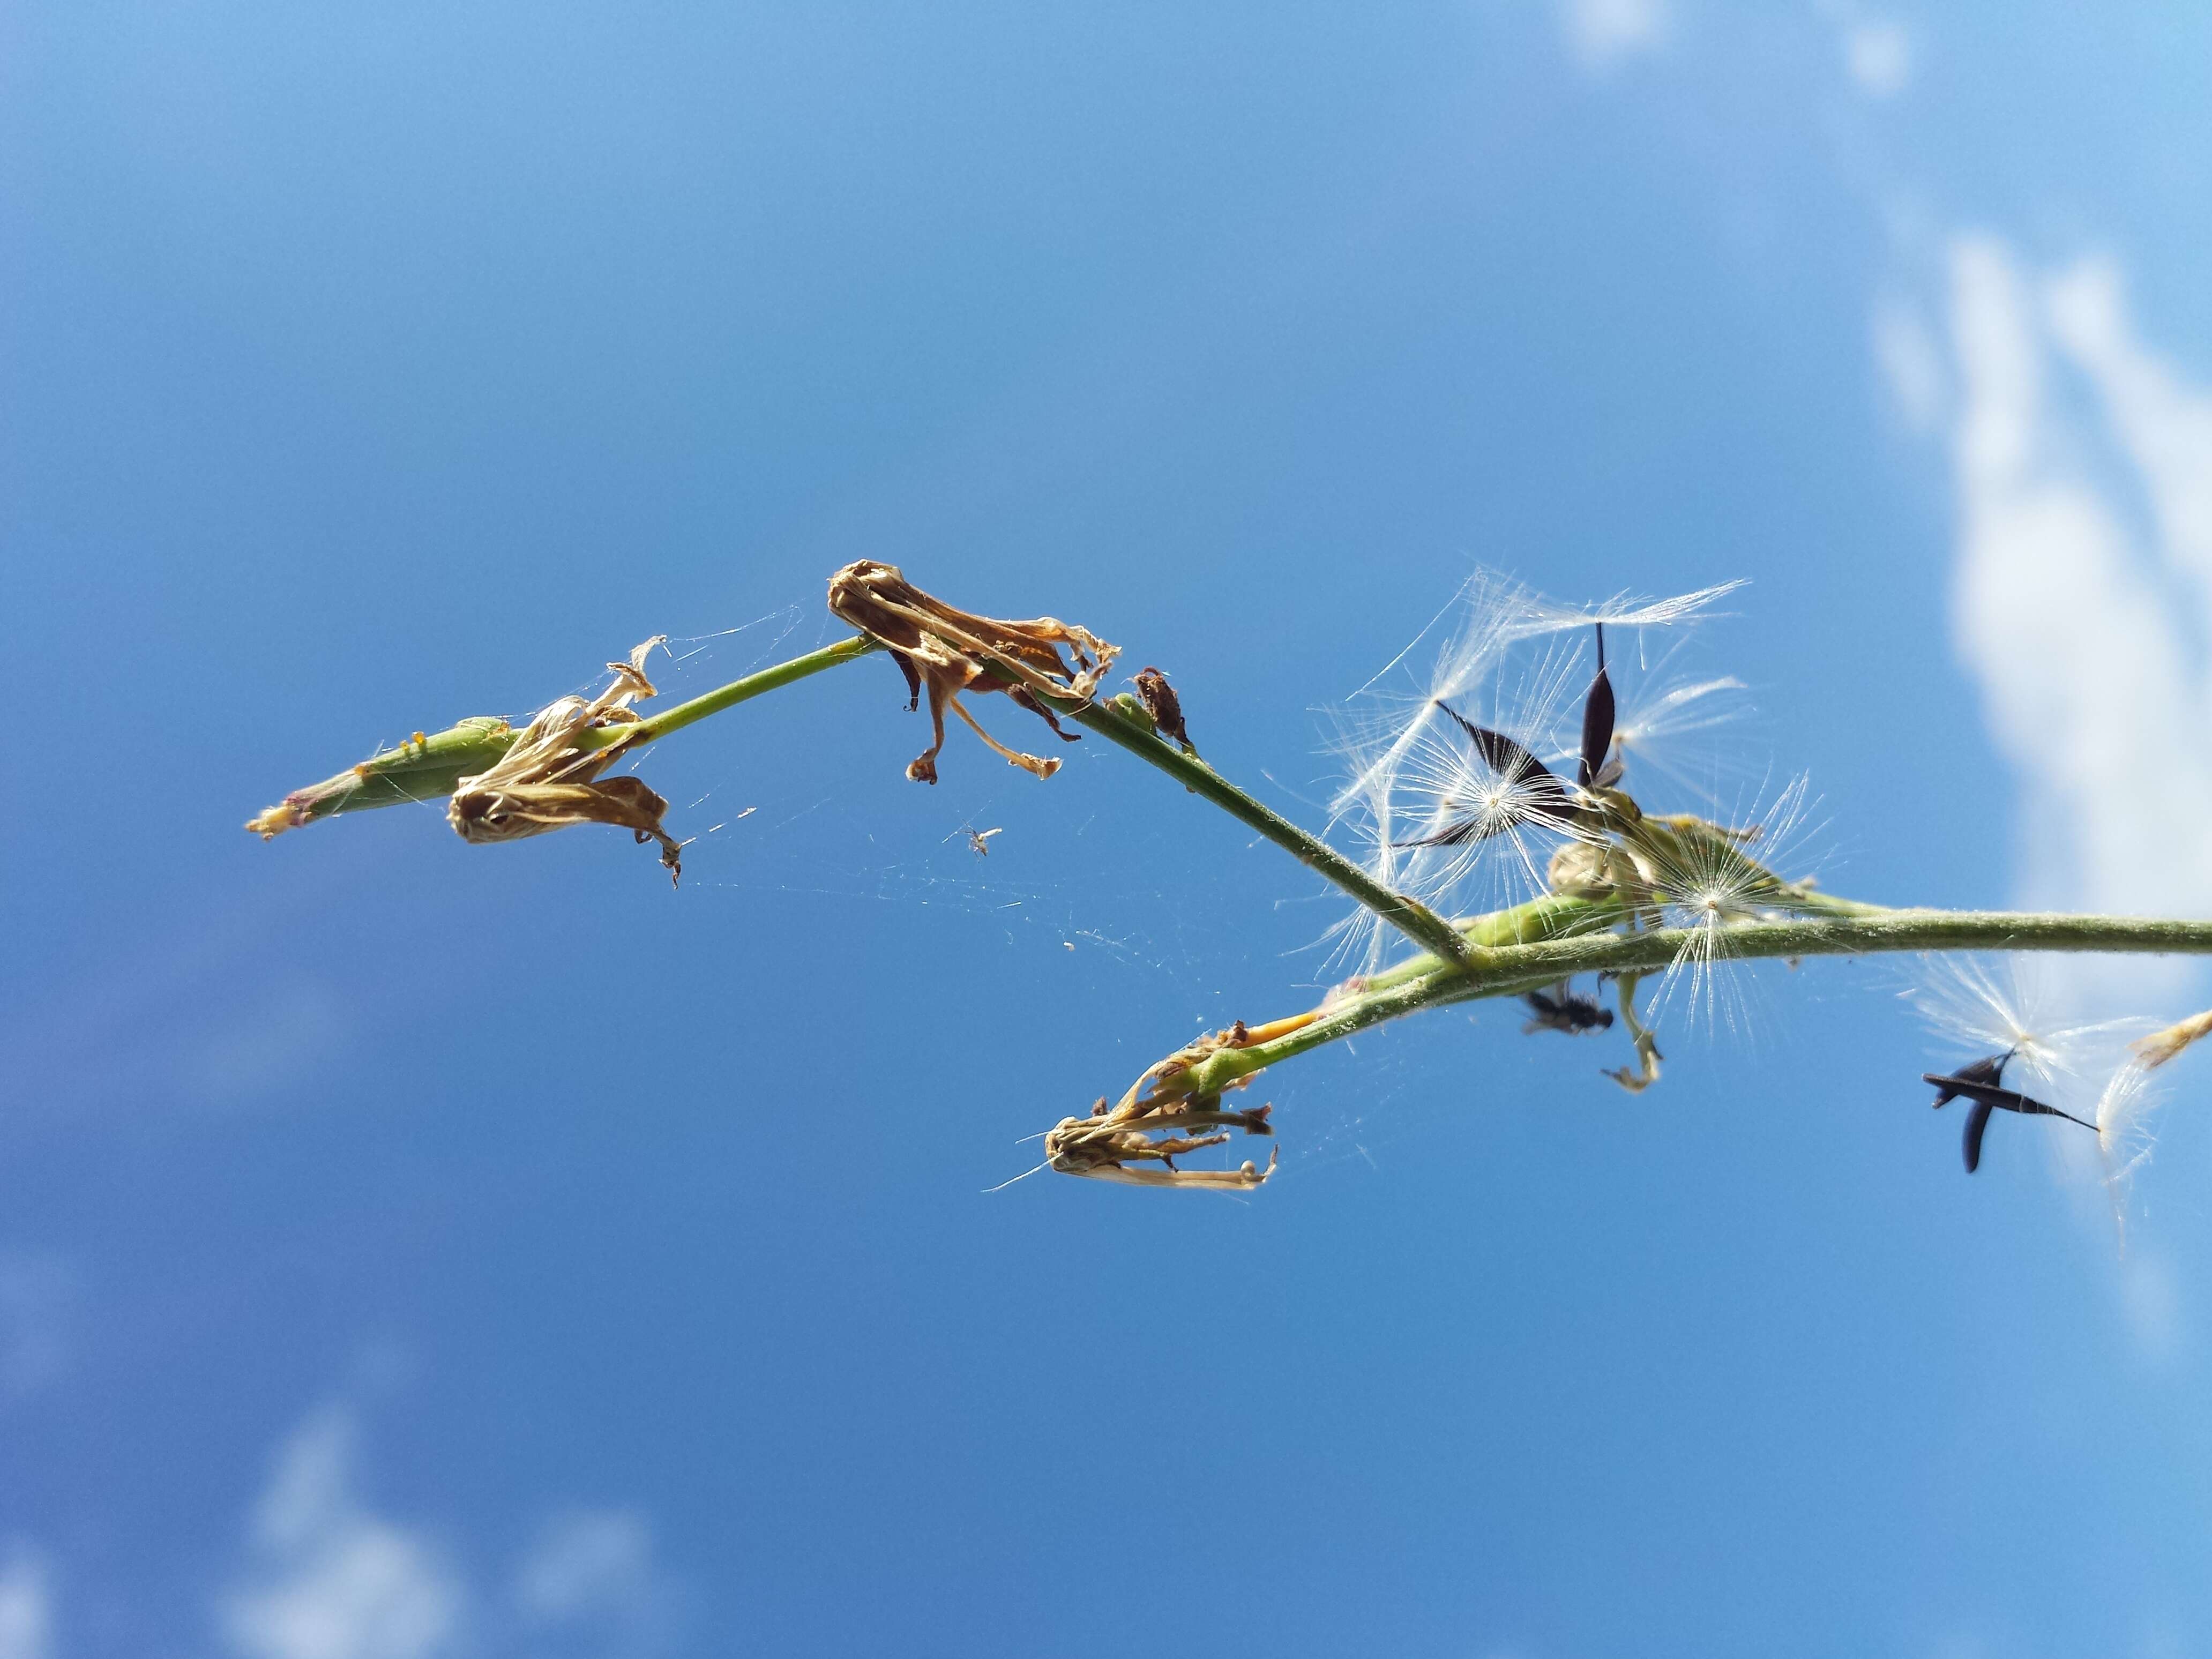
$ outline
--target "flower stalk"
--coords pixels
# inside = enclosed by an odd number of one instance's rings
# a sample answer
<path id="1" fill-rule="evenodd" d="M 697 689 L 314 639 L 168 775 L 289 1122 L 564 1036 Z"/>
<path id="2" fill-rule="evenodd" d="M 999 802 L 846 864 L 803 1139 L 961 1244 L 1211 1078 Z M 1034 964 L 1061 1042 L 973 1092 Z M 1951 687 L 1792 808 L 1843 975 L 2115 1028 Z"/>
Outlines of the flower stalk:
<path id="1" fill-rule="evenodd" d="M 1670 928 L 1600 933 L 1621 918 L 1617 905 L 1554 896 L 1459 924 L 1483 954 L 1482 965 L 1471 972 L 1433 956 L 1417 957 L 1322 1005 L 1293 1030 L 1262 1041 L 1214 1046 L 1176 1073 L 1175 1095 L 1191 1101 L 1212 1098 L 1272 1066 L 1391 1020 L 1454 1002 L 1516 995 L 1584 972 L 1627 975 L 1663 971 L 1700 938 L 1701 929 Z M 2212 954 L 2212 922 L 2080 915 L 1884 908 L 1840 902 L 1823 914 L 1730 924 L 1720 932 L 1729 961 L 1972 950 Z"/>

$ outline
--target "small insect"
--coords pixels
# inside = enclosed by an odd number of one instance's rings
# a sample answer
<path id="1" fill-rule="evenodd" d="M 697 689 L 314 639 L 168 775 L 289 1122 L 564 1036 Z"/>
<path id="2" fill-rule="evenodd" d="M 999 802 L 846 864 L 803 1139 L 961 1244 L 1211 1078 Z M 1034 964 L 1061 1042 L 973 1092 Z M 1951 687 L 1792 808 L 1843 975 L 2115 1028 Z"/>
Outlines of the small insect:
<path id="1" fill-rule="evenodd" d="M 1188 736 L 1178 696 L 1163 672 L 1156 667 L 1147 666 L 1133 678 L 1139 696 L 1158 731 L 1175 740 L 1187 753 L 1197 753 Z"/>
<path id="2" fill-rule="evenodd" d="M 1986 1128 L 1995 1109 L 2020 1114 L 2060 1117 L 2097 1133 L 2095 1124 L 2002 1085 L 2002 1073 L 2017 1051 L 2011 1049 L 1966 1065 L 1950 1074 L 1923 1073 L 1923 1081 L 1937 1087 L 1938 1094 L 1932 1104 L 1937 1110 L 1955 1098 L 1964 1097 L 1972 1103 L 1966 1122 L 1963 1143 L 1965 1168 L 1970 1175 L 1977 1171 Z"/>
<path id="3" fill-rule="evenodd" d="M 1523 999 L 1534 1016 L 1523 1025 L 1524 1035 L 1548 1030 L 1574 1035 L 1610 1028 L 1613 1023 L 1613 1012 L 1601 1006 L 1595 998 L 1574 993 L 1570 981 L 1560 981 L 1555 987 L 1528 993 Z"/>
<path id="4" fill-rule="evenodd" d="M 1485 840 L 1526 823 L 1559 830 L 1568 826 L 1577 808 L 1577 790 L 1554 774 L 1526 746 L 1506 734 L 1474 724 L 1440 700 L 1435 704 L 1462 729 L 1483 762 L 1499 781 L 1495 795 L 1471 815 L 1427 836 L 1392 843 L 1401 848 L 1455 846 Z M 1596 624 L 1598 668 L 1585 698 L 1577 769 L 1578 790 L 1611 787 L 1620 778 L 1624 763 L 1613 746 L 1617 704 L 1605 660 L 1602 624 Z"/>
<path id="5" fill-rule="evenodd" d="M 989 839 L 1003 832 L 1000 826 L 977 831 L 970 823 L 964 823 L 942 840 L 948 842 L 963 835 L 971 851 L 976 857 L 987 857 L 989 854 Z"/>

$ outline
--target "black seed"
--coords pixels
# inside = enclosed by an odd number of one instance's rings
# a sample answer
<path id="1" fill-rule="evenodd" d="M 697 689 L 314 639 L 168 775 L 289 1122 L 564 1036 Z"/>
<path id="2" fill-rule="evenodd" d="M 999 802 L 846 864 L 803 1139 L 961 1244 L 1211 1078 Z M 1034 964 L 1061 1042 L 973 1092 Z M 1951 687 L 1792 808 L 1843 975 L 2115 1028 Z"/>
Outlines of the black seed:
<path id="1" fill-rule="evenodd" d="M 1578 776 L 1579 785 L 1586 789 L 1598 784 L 1605 769 L 1612 742 L 1616 714 L 1615 698 L 1605 662 L 1602 623 L 1596 624 L 1598 669 L 1585 699 Z"/>

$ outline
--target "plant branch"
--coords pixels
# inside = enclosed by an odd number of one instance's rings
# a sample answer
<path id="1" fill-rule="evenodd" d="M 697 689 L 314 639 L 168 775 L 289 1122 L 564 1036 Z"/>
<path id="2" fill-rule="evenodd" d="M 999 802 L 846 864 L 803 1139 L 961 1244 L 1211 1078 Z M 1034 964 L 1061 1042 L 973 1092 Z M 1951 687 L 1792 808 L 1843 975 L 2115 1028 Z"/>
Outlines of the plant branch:
<path id="1" fill-rule="evenodd" d="M 599 726 L 578 734 L 577 747 L 590 750 L 617 745 L 628 749 L 641 747 L 730 708 L 842 664 L 858 659 L 882 647 L 871 635 L 859 633 L 844 640 L 740 678 L 630 725 Z"/>
<path id="2" fill-rule="evenodd" d="M 1322 1009 L 1287 1034 L 1240 1047 L 1218 1047 L 1176 1077 L 1177 1094 L 1205 1097 L 1267 1067 L 1382 1023 L 1431 1007 L 1471 1000 L 1516 995 L 1585 972 L 1644 973 L 1663 969 L 1711 942 L 1713 961 L 1955 950 L 2212 954 L 2212 922 L 2056 914 L 1878 908 L 1822 896 L 1820 915 L 1735 924 L 1711 932 L 1669 928 L 1625 933 L 1590 931 L 1609 927 L 1619 913 L 1610 902 L 1553 896 L 1462 924 L 1471 941 L 1484 944 L 1483 965 L 1471 973 L 1433 956 L 1413 959 Z M 1526 942 L 1504 942 L 1510 933 Z"/>
<path id="3" fill-rule="evenodd" d="M 1054 698 L 1057 711 L 1162 771 L 1287 852 L 1432 954 L 1472 974 L 1486 966 L 1480 948 L 1465 933 L 1427 905 L 1382 884 L 1326 842 L 1289 821 L 1221 775 L 1207 763 L 1160 738 L 1145 718 L 1124 712 L 1113 700 L 1080 703 Z"/>

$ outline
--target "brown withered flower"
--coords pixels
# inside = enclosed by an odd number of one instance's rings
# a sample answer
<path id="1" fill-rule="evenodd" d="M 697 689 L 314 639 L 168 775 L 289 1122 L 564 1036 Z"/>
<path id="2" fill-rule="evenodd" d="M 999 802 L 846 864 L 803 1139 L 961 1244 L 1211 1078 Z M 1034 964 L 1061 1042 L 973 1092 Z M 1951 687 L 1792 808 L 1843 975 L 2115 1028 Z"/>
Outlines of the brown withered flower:
<path id="1" fill-rule="evenodd" d="M 605 780 L 600 775 L 623 751 L 622 741 L 589 750 L 577 746 L 577 738 L 586 729 L 635 723 L 633 702 L 658 694 L 642 667 L 651 651 L 665 641 L 657 635 L 636 647 L 628 661 L 607 664 L 614 680 L 592 700 L 566 696 L 534 715 L 503 757 L 484 772 L 460 779 L 448 803 L 448 821 L 465 842 L 490 844 L 532 836 L 582 823 L 602 823 L 629 829 L 639 843 L 656 840 L 672 882 L 680 877 L 680 846 L 661 826 L 668 803 L 641 780 L 629 775 Z"/>
<path id="2" fill-rule="evenodd" d="M 908 584 L 897 568 L 863 560 L 836 572 L 829 585 L 828 604 L 834 615 L 884 643 L 907 681 L 912 709 L 927 686 L 933 741 L 907 769 L 908 777 L 933 785 L 937 780 L 936 758 L 945 742 L 945 709 L 949 706 L 995 753 L 1042 779 L 1058 770 L 1060 761 L 1010 750 L 990 737 L 959 699 L 963 691 L 1004 692 L 1015 703 L 1042 717 L 1063 741 L 1077 741 L 1080 734 L 1065 731 L 1039 694 L 1083 703 L 1090 702 L 1119 649 L 1081 628 L 1048 617 L 1007 622 L 963 612 Z M 1072 668 L 1060 652 L 1064 645 L 1075 660 Z"/>
<path id="3" fill-rule="evenodd" d="M 1273 1136 L 1270 1105 L 1240 1110 L 1222 1109 L 1219 1092 L 1194 1096 L 1188 1073 L 1206 1057 L 1225 1048 L 1241 1048 L 1301 1028 L 1319 1016 L 1307 1013 L 1251 1030 L 1240 1020 L 1225 1029 L 1202 1035 L 1175 1054 L 1147 1068 L 1114 1107 L 1101 1098 L 1088 1117 L 1064 1119 L 1045 1135 L 1046 1167 L 1064 1174 L 1132 1185 L 1246 1191 L 1263 1184 L 1277 1167 L 1273 1151 L 1264 1170 L 1248 1159 L 1236 1170 L 1186 1170 L 1176 1168 L 1175 1158 L 1228 1141 L 1228 1130 Z M 1244 1087 L 1241 1079 L 1226 1087 Z"/>
<path id="4" fill-rule="evenodd" d="M 1263 1184 L 1277 1166 L 1274 1150 L 1264 1170 L 1248 1159 L 1237 1170 L 1184 1170 L 1176 1167 L 1174 1158 L 1228 1141 L 1227 1133 L 1183 1134 L 1182 1130 L 1241 1128 L 1249 1133 L 1272 1134 L 1267 1106 L 1246 1111 L 1225 1112 L 1182 1103 L 1170 1108 L 1131 1115 L 1124 1109 L 1106 1112 L 1103 1101 L 1090 1118 L 1066 1118 L 1045 1136 L 1046 1165 L 1057 1172 L 1130 1185 L 1222 1190 L 1248 1190 Z"/>
<path id="5" fill-rule="evenodd" d="M 1138 695 L 1158 731 L 1176 741 L 1186 753 L 1195 755 L 1197 751 L 1188 733 L 1178 696 L 1164 674 L 1156 667 L 1147 666 L 1133 677 Z"/>

